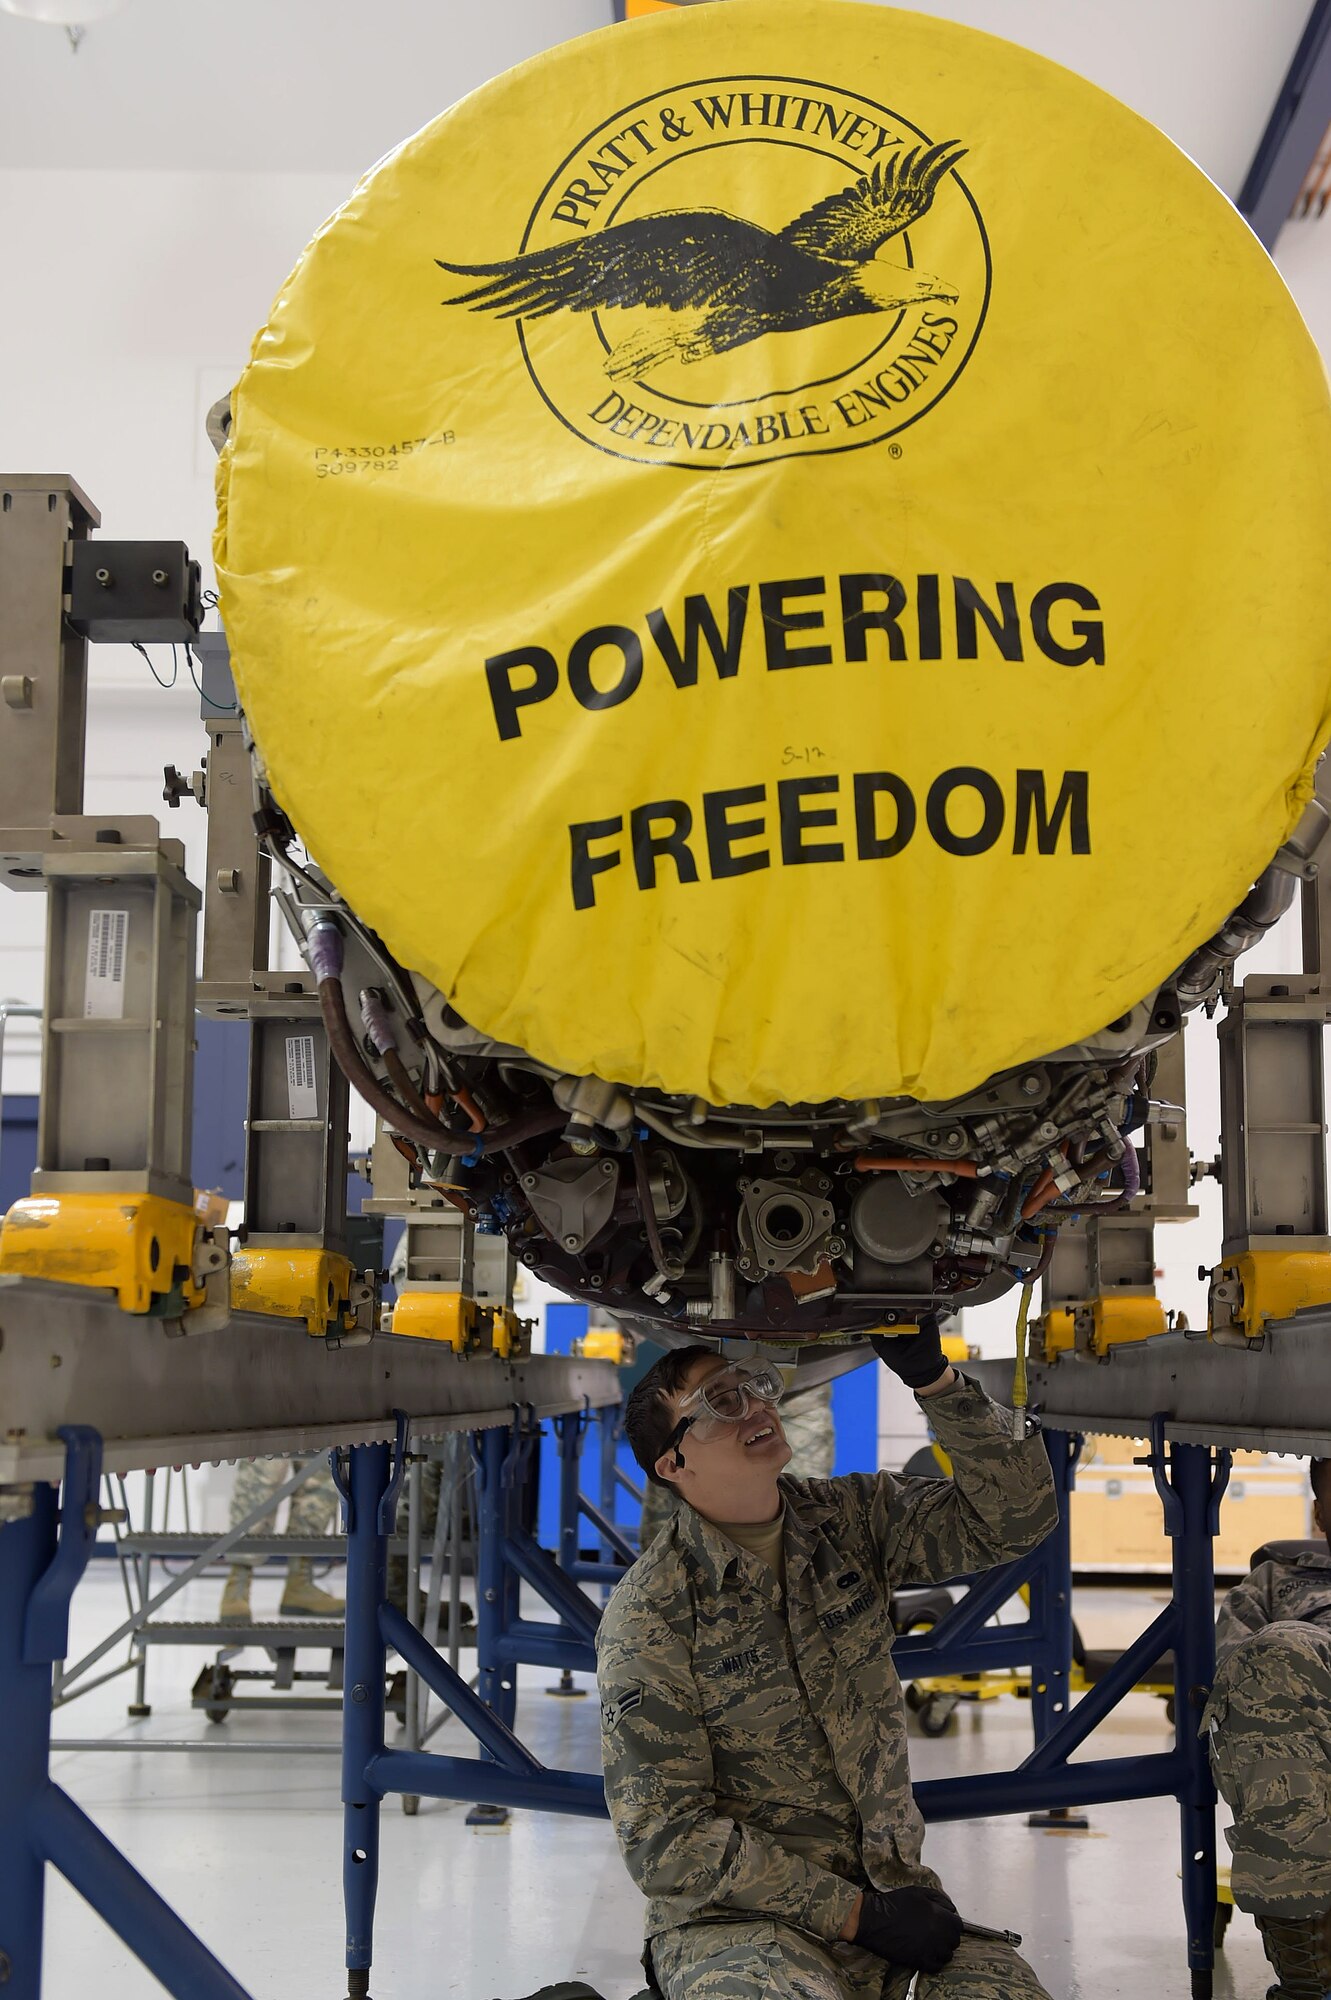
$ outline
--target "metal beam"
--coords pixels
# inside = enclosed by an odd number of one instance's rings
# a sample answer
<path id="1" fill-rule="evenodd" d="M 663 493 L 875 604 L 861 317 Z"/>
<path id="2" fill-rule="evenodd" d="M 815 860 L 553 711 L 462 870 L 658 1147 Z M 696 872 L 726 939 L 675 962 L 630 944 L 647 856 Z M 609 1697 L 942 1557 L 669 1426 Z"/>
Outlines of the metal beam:
<path id="1" fill-rule="evenodd" d="M 1052 1364 L 1031 1363 L 1030 1398 L 1048 1428 L 1115 1435 L 1146 1436 L 1153 1415 L 1164 1413 L 1166 1437 L 1176 1441 L 1317 1456 L 1331 1455 L 1331 1400 L 1326 1389 L 1331 1367 L 1331 1309 L 1316 1308 L 1270 1326 L 1261 1350 L 1232 1348 L 1171 1333 L 1146 1341 L 1114 1347 L 1102 1361 L 1090 1362 L 1069 1355 Z M 1012 1361 L 990 1360 L 966 1365 L 993 1395 L 1006 1401 L 1011 1389 Z"/>
<path id="2" fill-rule="evenodd" d="M 94 1426 L 104 1438 L 104 1469 L 114 1472 L 238 1457 L 294 1455 L 393 1438 L 395 1408 L 407 1412 L 413 1438 L 508 1425 L 518 1405 L 539 1419 L 573 1409 L 619 1402 L 619 1372 L 609 1363 L 542 1355 L 508 1363 L 494 1356 L 458 1357 L 432 1343 L 377 1337 L 365 1346 L 331 1350 L 293 1322 L 251 1315 L 235 1317 L 222 1331 L 190 1337 L 168 1334 L 160 1320 L 129 1315 L 82 1289 L 0 1277 L 0 1485 L 61 1478 L 65 1454 L 55 1430 L 72 1419 Z"/>
<path id="3" fill-rule="evenodd" d="M 1236 203 L 1263 245 L 1271 251 L 1331 120 L 1331 0 L 1314 0 L 1305 28 Z"/>

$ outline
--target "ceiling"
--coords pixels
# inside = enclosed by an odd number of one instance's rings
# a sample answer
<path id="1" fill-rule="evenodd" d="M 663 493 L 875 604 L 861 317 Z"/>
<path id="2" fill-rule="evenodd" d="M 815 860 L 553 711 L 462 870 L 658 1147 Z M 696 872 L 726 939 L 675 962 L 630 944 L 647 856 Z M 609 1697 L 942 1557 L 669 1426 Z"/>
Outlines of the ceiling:
<path id="1" fill-rule="evenodd" d="M 451 102 L 505 67 L 610 20 L 611 0 L 127 0 L 122 12 L 91 28 L 75 54 L 62 31 L 0 13 L 0 168 L 165 169 L 358 173 Z M 1308 0 L 923 0 L 920 11 L 964 22 L 1023 43 L 1085 75 L 1157 123 L 1232 195 L 1243 178 L 1308 14 Z"/>

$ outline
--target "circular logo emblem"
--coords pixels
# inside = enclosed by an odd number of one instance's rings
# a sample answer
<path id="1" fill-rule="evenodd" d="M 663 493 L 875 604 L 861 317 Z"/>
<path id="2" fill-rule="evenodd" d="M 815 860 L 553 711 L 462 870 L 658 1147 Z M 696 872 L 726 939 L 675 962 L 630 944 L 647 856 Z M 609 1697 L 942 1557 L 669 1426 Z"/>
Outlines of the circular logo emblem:
<path id="1" fill-rule="evenodd" d="M 442 262 L 458 286 L 449 304 L 513 319 L 531 380 L 556 417 L 590 445 L 637 462 L 711 471 L 886 442 L 933 409 L 961 374 L 983 325 L 990 289 L 990 251 L 978 207 L 958 171 L 967 150 L 963 137 L 936 138 L 856 92 L 810 80 L 759 75 L 712 78 L 673 87 L 629 106 L 601 124 L 558 166 L 534 207 L 516 255 L 485 265 Z"/>

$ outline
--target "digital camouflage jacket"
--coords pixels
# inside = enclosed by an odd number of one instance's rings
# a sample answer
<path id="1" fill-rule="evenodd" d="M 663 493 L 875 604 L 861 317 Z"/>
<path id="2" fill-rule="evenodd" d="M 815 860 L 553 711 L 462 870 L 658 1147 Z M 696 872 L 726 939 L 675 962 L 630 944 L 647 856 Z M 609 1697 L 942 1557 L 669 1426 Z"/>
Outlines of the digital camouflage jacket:
<path id="1" fill-rule="evenodd" d="M 1331 1547 L 1304 1554 L 1291 1561 L 1270 1560 L 1259 1565 L 1224 1597 L 1217 1620 L 1216 1637 L 1217 1661 L 1222 1661 L 1243 1639 L 1277 1621 L 1294 1621 L 1319 1625 L 1331 1634 Z"/>
<path id="2" fill-rule="evenodd" d="M 938 1880 L 921 1862 L 923 1824 L 911 1795 L 903 1701 L 891 1654 L 888 1591 L 986 1569 L 1033 1547 L 1055 1526 L 1057 1511 L 1047 1456 L 1039 1436 L 1013 1443 L 1010 1415 L 965 1377 L 927 1402 L 930 1421 L 954 1466 L 953 1480 L 860 1474 L 814 1482 L 784 1478 L 786 1583 L 784 1595 L 771 1571 L 686 1505 L 615 1588 L 601 1621 L 597 1647 L 605 1782 L 612 1820 L 630 1874 L 648 1898 L 647 1936 L 678 1925 L 745 1912 L 777 1918 L 828 1940 L 837 1937 L 861 1888 Z"/>

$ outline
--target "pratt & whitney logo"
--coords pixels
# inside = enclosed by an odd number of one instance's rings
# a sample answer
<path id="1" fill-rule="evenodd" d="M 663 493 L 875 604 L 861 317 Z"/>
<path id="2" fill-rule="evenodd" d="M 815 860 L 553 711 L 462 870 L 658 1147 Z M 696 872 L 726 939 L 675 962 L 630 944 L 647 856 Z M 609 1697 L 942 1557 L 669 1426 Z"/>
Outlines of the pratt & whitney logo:
<path id="1" fill-rule="evenodd" d="M 935 142 L 897 114 L 851 91 L 789 78 L 739 76 L 680 85 L 631 106 L 603 123 L 560 165 L 533 209 L 517 256 L 486 264 L 439 263 L 467 286 L 444 303 L 514 320 L 530 379 L 555 415 L 585 441 L 622 458 L 688 468 L 727 469 L 794 455 L 852 449 L 889 440 L 935 406 L 960 375 L 979 336 L 990 293 L 990 252 L 978 208 L 956 169 L 968 149 L 956 140 Z"/>

